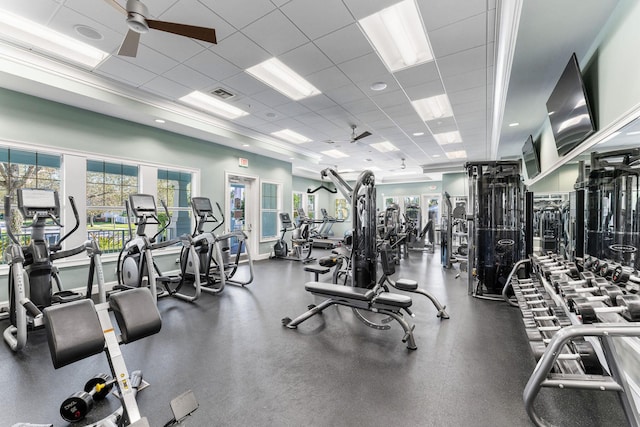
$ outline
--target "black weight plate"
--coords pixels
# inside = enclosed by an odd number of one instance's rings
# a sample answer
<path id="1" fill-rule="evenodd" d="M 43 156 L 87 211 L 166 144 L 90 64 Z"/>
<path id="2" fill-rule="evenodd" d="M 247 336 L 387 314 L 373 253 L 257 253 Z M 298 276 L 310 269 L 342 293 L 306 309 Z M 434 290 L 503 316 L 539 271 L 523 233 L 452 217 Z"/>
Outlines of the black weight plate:
<path id="1" fill-rule="evenodd" d="M 76 422 L 84 419 L 93 406 L 93 399 L 89 393 L 82 391 L 75 393 L 63 401 L 60 407 L 60 414 L 65 421 L 72 422 Z"/>

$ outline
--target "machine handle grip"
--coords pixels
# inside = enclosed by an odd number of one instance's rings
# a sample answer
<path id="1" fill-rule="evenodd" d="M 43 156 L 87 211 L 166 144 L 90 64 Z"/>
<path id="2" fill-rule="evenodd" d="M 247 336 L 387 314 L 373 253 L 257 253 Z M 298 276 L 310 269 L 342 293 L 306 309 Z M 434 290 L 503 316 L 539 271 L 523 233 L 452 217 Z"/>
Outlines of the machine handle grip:
<path id="1" fill-rule="evenodd" d="M 42 316 L 42 313 L 38 308 L 30 299 L 26 298 L 20 300 L 20 304 L 24 307 L 31 316 L 35 318 L 39 316 Z"/>

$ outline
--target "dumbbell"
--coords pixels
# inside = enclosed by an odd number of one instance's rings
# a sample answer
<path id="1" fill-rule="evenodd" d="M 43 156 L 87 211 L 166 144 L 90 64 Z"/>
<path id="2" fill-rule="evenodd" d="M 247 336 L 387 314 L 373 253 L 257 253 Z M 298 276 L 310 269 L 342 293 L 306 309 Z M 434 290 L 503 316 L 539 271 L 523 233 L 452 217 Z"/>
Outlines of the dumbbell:
<path id="1" fill-rule="evenodd" d="M 597 313 L 617 313 L 621 315 L 626 319 L 633 322 L 640 321 L 640 296 L 636 295 L 620 295 L 616 297 L 615 306 L 607 307 L 594 307 L 589 300 L 579 301 L 578 299 L 574 300 L 577 314 L 581 315 L 584 324 L 588 324 L 598 322 Z"/>
<path id="2" fill-rule="evenodd" d="M 608 278 L 611 277 L 615 270 L 618 265 L 619 264 L 611 263 L 606 261 L 602 261 L 599 266 L 599 270 L 598 272 L 600 276 L 604 278 Z"/>
<path id="3" fill-rule="evenodd" d="M 617 296 L 624 296 L 624 292 L 617 286 L 611 285 L 587 288 L 576 288 L 569 292 L 565 292 L 564 296 L 570 311 L 575 311 L 577 302 L 603 302 L 610 306 L 617 306 Z M 593 296 L 583 296 L 583 294 L 597 292 L 601 295 Z"/>
<path id="4" fill-rule="evenodd" d="M 115 382 L 108 374 L 97 374 L 85 383 L 84 390 L 75 393 L 63 401 L 60 407 L 60 414 L 65 421 L 70 422 L 76 422 L 84 419 L 93 407 L 95 401 L 103 400 L 109 393 Z"/>
<path id="5" fill-rule="evenodd" d="M 634 294 L 640 292 L 640 277 L 637 271 L 630 267 L 618 265 L 612 274 L 611 278 L 612 282 L 619 284 L 620 286 L 624 286 L 627 291 Z"/>

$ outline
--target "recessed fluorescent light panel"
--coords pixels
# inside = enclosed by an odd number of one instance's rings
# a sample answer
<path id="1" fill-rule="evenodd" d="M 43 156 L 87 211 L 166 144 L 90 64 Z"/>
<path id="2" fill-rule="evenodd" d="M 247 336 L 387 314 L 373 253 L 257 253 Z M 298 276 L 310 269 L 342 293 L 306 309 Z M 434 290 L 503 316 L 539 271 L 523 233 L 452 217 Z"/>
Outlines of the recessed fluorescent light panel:
<path id="1" fill-rule="evenodd" d="M 348 155 L 336 149 L 334 149 L 330 150 L 322 151 L 321 153 L 325 155 L 329 156 L 333 158 L 344 158 L 349 157 Z"/>
<path id="2" fill-rule="evenodd" d="M 195 91 L 179 99 L 181 101 L 203 110 L 228 119 L 235 119 L 250 114 L 234 106 L 199 91 Z"/>
<path id="3" fill-rule="evenodd" d="M 412 101 L 412 105 L 423 121 L 428 121 L 453 116 L 452 108 L 449 100 L 446 94 L 443 94 L 418 100 Z"/>
<path id="4" fill-rule="evenodd" d="M 394 151 L 398 151 L 399 149 L 394 145 L 388 141 L 382 141 L 384 142 L 370 144 L 371 147 L 382 153 Z"/>
<path id="5" fill-rule="evenodd" d="M 437 144 L 443 145 L 463 142 L 459 131 L 453 131 L 451 132 L 447 132 L 433 135 L 436 140 Z"/>
<path id="6" fill-rule="evenodd" d="M 48 53 L 57 57 L 63 58 L 92 69 L 102 62 L 109 54 L 88 44 L 82 42 L 19 16 L 0 9 L 0 36 L 4 39 L 13 40 L 32 49 Z"/>
<path id="7" fill-rule="evenodd" d="M 467 157 L 467 154 L 465 150 L 460 150 L 456 151 L 446 152 L 445 153 L 449 159 L 463 159 Z"/>
<path id="8" fill-rule="evenodd" d="M 290 98 L 297 101 L 298 100 L 316 95 L 321 93 L 318 89 L 280 61 L 275 57 L 247 69 L 246 72 Z"/>
<path id="9" fill-rule="evenodd" d="M 294 143 L 298 144 L 308 142 L 312 140 L 300 134 L 289 129 L 284 129 L 282 130 L 271 133 L 273 135 L 277 137 L 288 141 Z"/>
<path id="10" fill-rule="evenodd" d="M 420 15 L 414 0 L 405 0 L 364 18 L 359 21 L 361 27 L 389 70 L 393 72 L 422 63 L 433 60 L 433 56 L 426 33 L 421 21 Z"/>

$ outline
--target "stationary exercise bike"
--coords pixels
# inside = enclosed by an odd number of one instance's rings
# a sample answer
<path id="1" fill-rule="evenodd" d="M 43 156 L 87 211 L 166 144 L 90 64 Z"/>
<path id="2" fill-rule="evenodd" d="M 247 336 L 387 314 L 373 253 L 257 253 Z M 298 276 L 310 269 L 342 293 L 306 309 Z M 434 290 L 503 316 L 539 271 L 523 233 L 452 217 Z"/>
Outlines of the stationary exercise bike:
<path id="1" fill-rule="evenodd" d="M 201 293 L 201 276 L 198 263 L 193 263 L 193 284 L 195 289 L 193 294 L 181 292 L 186 282 L 185 272 L 187 263 L 181 261 L 181 275 L 163 275 L 153 258 L 152 251 L 180 244 L 189 251 L 192 259 L 197 259 L 196 245 L 190 235 L 183 235 L 178 238 L 161 242 L 156 241 L 157 237 L 169 227 L 171 220 L 166 204 L 162 201 L 162 205 L 169 220 L 153 237 L 146 236 L 146 225 L 159 225 L 160 221 L 157 215 L 157 211 L 154 196 L 146 194 L 131 194 L 126 204 L 130 238 L 125 244 L 118 257 L 117 268 L 118 285 L 114 288 L 121 290 L 148 286 L 154 299 L 165 296 L 172 296 L 185 301 L 192 302 L 198 299 Z M 135 218 L 136 232 L 135 237 L 133 234 L 131 220 L 132 213 Z M 156 285 L 160 285 L 164 288 L 159 292 Z"/>
<path id="2" fill-rule="evenodd" d="M 315 260 L 311 255 L 313 247 L 313 240 L 309 238 L 309 224 L 302 222 L 298 228 L 294 226 L 288 213 L 282 211 L 279 215 L 282 226 L 281 231 L 281 235 L 274 245 L 273 250 L 273 258 L 285 259 L 295 261 L 299 261 L 306 264 Z M 292 245 L 292 251 L 294 255 L 290 255 L 289 248 L 285 240 L 285 235 L 287 231 L 292 231 L 292 235 L 291 239 Z"/>
<path id="3" fill-rule="evenodd" d="M 32 218 L 30 242 L 23 247 L 8 225 L 6 228 L 10 241 L 5 253 L 5 257 L 9 266 L 8 285 L 9 307 L 9 317 L 11 324 L 4 332 L 4 339 L 13 351 L 19 351 L 25 347 L 27 340 L 27 331 L 42 326 L 42 310 L 54 304 L 69 302 L 84 298 L 82 294 L 62 289 L 61 281 L 58 270 L 53 264 L 55 260 L 86 252 L 91 260 L 85 297 L 90 298 L 92 294 L 94 278 L 97 279 L 99 301 L 106 301 L 104 278 L 99 246 L 94 240 L 90 240 L 75 248 L 62 251 L 62 242 L 79 228 L 79 216 L 72 196 L 68 198 L 76 221 L 75 227 L 56 242 L 47 237 L 45 231 L 47 225 L 63 226 L 59 220 L 60 208 L 57 190 L 17 189 L 18 208 L 25 218 Z M 12 219 L 10 196 L 5 196 L 5 223 L 10 224 Z"/>

